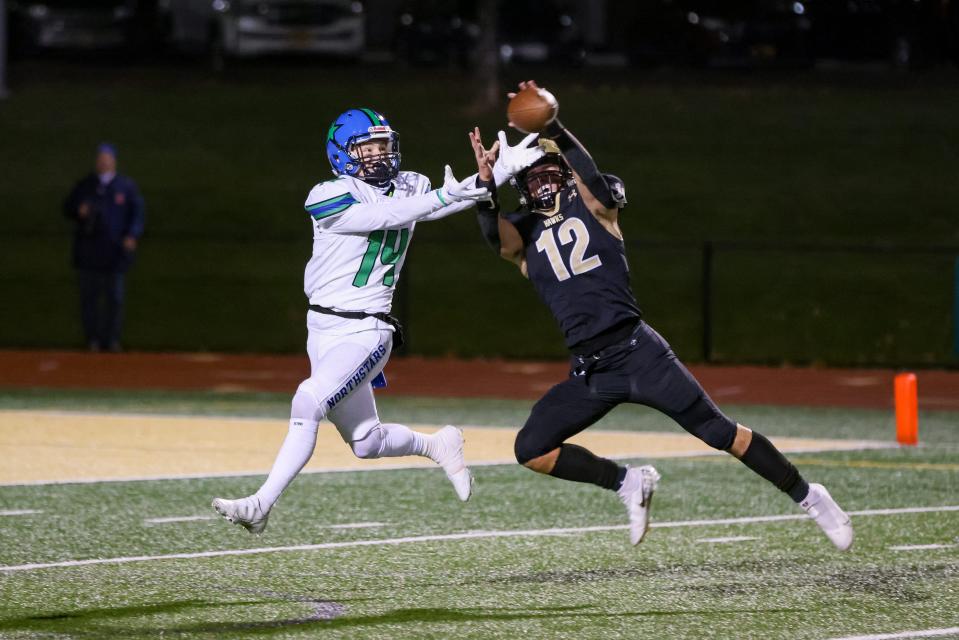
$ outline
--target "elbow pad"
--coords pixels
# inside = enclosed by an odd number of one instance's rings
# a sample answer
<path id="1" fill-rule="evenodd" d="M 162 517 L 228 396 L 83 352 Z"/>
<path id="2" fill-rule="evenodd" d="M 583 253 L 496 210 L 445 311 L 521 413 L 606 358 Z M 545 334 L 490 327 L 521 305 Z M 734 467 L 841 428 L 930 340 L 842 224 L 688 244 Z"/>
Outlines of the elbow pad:
<path id="1" fill-rule="evenodd" d="M 621 209 L 626 207 L 627 201 L 624 182 L 619 177 L 612 174 L 602 174 L 613 203 L 613 205 L 607 208 L 616 208 Z"/>

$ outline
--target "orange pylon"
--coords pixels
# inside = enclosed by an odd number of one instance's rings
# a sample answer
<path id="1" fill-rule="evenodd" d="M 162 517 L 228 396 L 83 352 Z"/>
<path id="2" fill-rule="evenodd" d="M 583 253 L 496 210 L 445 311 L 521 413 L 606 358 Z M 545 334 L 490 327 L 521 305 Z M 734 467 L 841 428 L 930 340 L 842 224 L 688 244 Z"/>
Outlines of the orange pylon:
<path id="1" fill-rule="evenodd" d="M 894 385 L 897 431 L 897 441 L 903 445 L 918 445 L 918 412 L 917 389 L 917 379 L 915 373 L 900 373 L 895 376 Z"/>

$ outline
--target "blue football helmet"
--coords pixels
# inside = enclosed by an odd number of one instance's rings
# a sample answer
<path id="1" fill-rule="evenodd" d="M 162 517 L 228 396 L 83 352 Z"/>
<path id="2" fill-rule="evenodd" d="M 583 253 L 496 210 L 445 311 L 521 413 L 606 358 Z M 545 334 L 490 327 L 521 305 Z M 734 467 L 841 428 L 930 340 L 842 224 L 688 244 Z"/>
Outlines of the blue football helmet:
<path id="1" fill-rule="evenodd" d="M 349 175 L 379 187 L 386 186 L 398 175 L 401 157 L 399 146 L 399 134 L 391 128 L 385 117 L 376 111 L 367 108 L 349 109 L 336 118 L 329 128 L 327 139 L 327 155 L 335 175 Z M 371 140 L 385 140 L 387 144 L 386 153 L 365 157 L 360 157 L 356 145 Z"/>

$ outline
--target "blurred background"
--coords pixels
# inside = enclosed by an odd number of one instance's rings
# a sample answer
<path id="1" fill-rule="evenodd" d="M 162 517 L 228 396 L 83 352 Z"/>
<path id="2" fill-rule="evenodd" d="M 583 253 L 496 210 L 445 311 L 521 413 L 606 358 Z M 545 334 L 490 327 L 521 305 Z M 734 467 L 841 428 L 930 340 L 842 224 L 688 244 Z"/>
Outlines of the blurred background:
<path id="1" fill-rule="evenodd" d="M 559 98 L 563 122 L 584 142 L 602 169 L 624 178 L 630 203 L 621 218 L 637 297 L 647 317 L 689 362 L 957 367 L 959 354 L 959 4 L 954 0 L 528 0 L 456 2 L 385 0 L 0 0 L 0 309 L 0 348 L 86 348 L 80 325 L 77 283 L 70 261 L 71 225 L 60 213 L 63 201 L 78 178 L 92 169 L 96 146 L 105 139 L 116 146 L 119 171 L 137 181 L 146 203 L 146 226 L 127 285 L 124 349 L 136 351 L 302 352 L 305 340 L 302 270 L 311 252 L 311 224 L 302 204 L 312 185 L 331 176 L 323 145 L 330 121 L 348 107 L 379 109 L 402 135 L 403 166 L 440 182 L 444 162 L 462 176 L 474 170 L 466 132 L 478 124 L 490 140 L 505 124 L 505 93 L 520 80 L 534 78 Z M 564 355 L 560 332 L 526 280 L 485 246 L 471 212 L 417 227 L 393 308 L 408 327 L 408 355 L 558 359 Z"/>

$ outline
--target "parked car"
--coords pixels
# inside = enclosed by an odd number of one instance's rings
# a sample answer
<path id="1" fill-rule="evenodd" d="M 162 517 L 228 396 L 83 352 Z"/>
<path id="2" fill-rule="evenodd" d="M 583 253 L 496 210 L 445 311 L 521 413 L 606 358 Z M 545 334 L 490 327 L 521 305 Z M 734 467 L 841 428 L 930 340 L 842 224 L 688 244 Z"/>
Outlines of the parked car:
<path id="1" fill-rule="evenodd" d="M 420 0 L 416 2 L 409 2 L 400 8 L 393 47 L 393 52 L 399 60 L 409 64 L 432 66 L 439 65 L 449 65 L 467 68 L 473 63 L 472 57 L 480 34 L 480 29 L 473 16 L 464 15 L 455 3 L 440 2 L 436 0 Z"/>
<path id="2" fill-rule="evenodd" d="M 501 63 L 562 63 L 579 65 L 585 57 L 583 39 L 576 17 L 576 5 L 570 0 L 510 0 L 499 2 L 496 41 L 498 55 Z M 395 35 L 394 52 L 397 58 L 410 64 L 431 65 L 453 62 L 463 67 L 470 67 L 476 64 L 476 45 L 481 34 L 475 0 L 446 1 L 432 0 L 407 0 L 399 9 L 397 30 Z"/>
<path id="3" fill-rule="evenodd" d="M 48 50 L 95 50 L 134 47 L 144 39 L 141 3 L 136 0 L 42 0 L 32 1 L 16 0 L 9 4 L 10 30 L 13 47 L 16 54 L 32 53 Z"/>
<path id="4" fill-rule="evenodd" d="M 809 66 L 827 61 L 863 63 L 889 63 L 902 67 L 932 63 L 957 50 L 959 13 L 956 0 L 651 0 L 644 2 L 615 5 L 614 24 L 627 25 L 626 51 L 635 65 L 686 64 L 697 66 Z"/>
<path id="5" fill-rule="evenodd" d="M 817 59 L 846 62 L 886 62 L 898 67 L 913 67 L 931 64 L 947 56 L 956 43 L 957 9 L 955 1 L 946 0 L 847 0 L 841 3 L 834 3 L 827 0 L 807 0 L 810 15 L 813 20 L 813 44 Z"/>
<path id="6" fill-rule="evenodd" d="M 272 54 L 322 54 L 347 58 L 357 58 L 365 47 L 365 17 L 362 3 L 355 0 L 166 0 L 170 46 L 179 51 L 211 53 L 215 65 L 221 65 L 227 57 L 249 57 Z"/>
<path id="7" fill-rule="evenodd" d="M 811 25 L 805 0 L 655 0 L 634 5 L 626 20 L 628 26 L 627 54 L 633 65 L 652 66 L 663 64 L 685 64 L 695 66 L 743 67 L 777 65 L 806 66 L 812 62 L 809 44 Z"/>
<path id="8" fill-rule="evenodd" d="M 558 63 L 576 66 L 582 63 L 585 57 L 584 39 L 577 18 L 577 8 L 574 2 L 567 0 L 553 0 L 547 3 L 540 0 L 510 0 L 503 4 L 499 14 L 498 39 L 500 59 L 506 63 Z"/>

